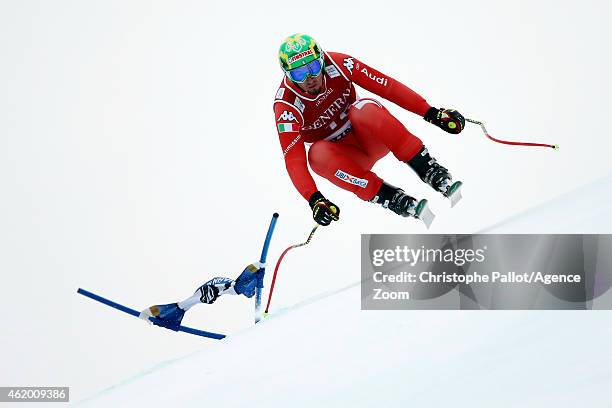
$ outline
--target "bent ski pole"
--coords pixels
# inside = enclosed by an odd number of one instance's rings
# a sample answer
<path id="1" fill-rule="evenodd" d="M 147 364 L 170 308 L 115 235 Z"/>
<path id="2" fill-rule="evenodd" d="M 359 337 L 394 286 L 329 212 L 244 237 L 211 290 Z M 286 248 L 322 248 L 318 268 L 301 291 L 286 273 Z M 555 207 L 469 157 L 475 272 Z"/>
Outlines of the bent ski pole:
<path id="1" fill-rule="evenodd" d="M 278 270 L 281 262 L 286 254 L 292 249 L 307 245 L 310 242 L 319 226 L 319 223 L 313 227 L 306 241 L 302 243 L 293 245 L 285 249 L 280 256 L 277 262 L 274 270 L 273 277 L 268 297 L 266 308 L 264 312 L 264 318 L 268 313 L 269 309 L 274 288 Z"/>
<path id="2" fill-rule="evenodd" d="M 559 149 L 559 145 L 555 144 L 550 144 L 527 142 L 522 142 L 508 141 L 495 138 L 489 134 L 483 123 L 479 121 L 472 119 L 465 118 L 466 121 L 480 126 L 486 137 L 495 142 L 508 145 L 522 146 L 541 147 L 548 147 L 554 149 Z"/>
<path id="3" fill-rule="evenodd" d="M 258 323 L 261 319 L 260 313 L 261 303 L 261 294 L 263 286 L 263 276 L 265 275 L 265 264 L 270 243 L 279 214 L 278 213 L 274 213 L 271 220 L 265 240 L 264 244 L 260 258 L 260 263 L 264 265 L 262 269 L 262 275 L 257 285 L 255 300 L 255 323 Z"/>

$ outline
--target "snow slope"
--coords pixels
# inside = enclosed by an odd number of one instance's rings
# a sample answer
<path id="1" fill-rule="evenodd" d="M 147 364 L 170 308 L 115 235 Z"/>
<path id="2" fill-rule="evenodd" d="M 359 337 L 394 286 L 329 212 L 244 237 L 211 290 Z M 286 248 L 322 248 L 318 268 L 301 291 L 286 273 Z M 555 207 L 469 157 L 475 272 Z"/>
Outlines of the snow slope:
<path id="1" fill-rule="evenodd" d="M 601 179 L 594 181 L 533 208 L 494 225 L 481 231 L 485 233 L 581 233 L 585 234 L 594 233 L 610 233 L 612 229 L 612 219 L 609 206 L 612 201 L 612 174 Z"/>
<path id="2" fill-rule="evenodd" d="M 360 311 L 360 287 L 357 283 L 278 311 L 259 325 L 207 346 L 201 351 L 173 361 L 162 362 L 137 376 L 90 397 L 77 405 L 86 407 L 135 406 L 225 407 L 262 406 L 277 407 L 350 406 L 354 407 L 459 406 L 532 407 L 609 406 L 607 391 L 612 380 L 612 361 L 610 313 L 606 311 L 574 311 L 552 312 L 528 311 L 462 312 L 446 311 Z M 604 213 L 604 206 L 590 205 L 612 200 L 612 176 L 564 195 L 490 228 L 485 232 L 592 232 L 612 230 L 612 221 Z M 572 208 L 582 210 L 575 216 L 570 216 Z"/>

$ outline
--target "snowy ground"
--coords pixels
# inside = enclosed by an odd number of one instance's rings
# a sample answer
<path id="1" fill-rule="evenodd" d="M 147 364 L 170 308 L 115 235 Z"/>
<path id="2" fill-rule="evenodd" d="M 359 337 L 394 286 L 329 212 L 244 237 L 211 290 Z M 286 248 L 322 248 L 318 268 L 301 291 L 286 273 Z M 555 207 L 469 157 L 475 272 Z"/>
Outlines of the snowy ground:
<path id="1" fill-rule="evenodd" d="M 345 406 L 358 407 L 454 406 L 537 407 L 604 406 L 612 376 L 610 342 L 612 335 L 608 312 L 384 312 L 359 310 L 359 287 L 355 286 L 334 295 L 297 307 L 269 319 L 260 326 L 236 335 L 205 350 L 174 361 L 162 363 L 147 372 L 94 396 L 81 405 L 86 407 L 155 406 L 200 407 L 204 406 L 227 407 L 262 406 L 279 407 Z"/>
<path id="2" fill-rule="evenodd" d="M 257 326 L 233 335 L 223 341 L 206 346 L 203 350 L 176 360 L 161 363 L 137 376 L 92 396 L 78 405 L 86 407 L 133 406 L 233 407 L 254 406 L 286 407 L 339 406 L 363 407 L 450 406 L 541 407 L 608 406 L 608 389 L 612 379 L 612 328 L 609 311 L 445 311 L 360 311 L 360 288 L 358 283 L 316 297 L 279 311 Z M 588 203 L 612 199 L 612 176 L 560 197 L 499 224 L 487 231 L 502 232 L 611 231 L 612 222 L 603 209 L 595 210 Z M 575 206 L 584 210 L 575 217 L 569 215 Z"/>

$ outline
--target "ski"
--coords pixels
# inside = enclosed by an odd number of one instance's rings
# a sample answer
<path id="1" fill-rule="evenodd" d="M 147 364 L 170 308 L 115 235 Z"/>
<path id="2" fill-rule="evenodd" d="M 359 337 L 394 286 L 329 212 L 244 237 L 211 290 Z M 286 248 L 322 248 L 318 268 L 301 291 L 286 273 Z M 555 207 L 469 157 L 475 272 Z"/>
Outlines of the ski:
<path id="1" fill-rule="evenodd" d="M 110 300 L 86 290 L 81 288 L 76 291 L 79 294 L 106 305 L 128 314 L 138 318 L 140 314 L 140 312 L 128 307 Z M 180 326 L 178 331 L 184 332 L 190 334 L 208 338 L 220 340 L 226 337 L 225 335 L 217 333 L 205 331 L 185 326 Z M 155 322 L 157 318 L 153 317 L 148 318 L 153 322 Z"/>

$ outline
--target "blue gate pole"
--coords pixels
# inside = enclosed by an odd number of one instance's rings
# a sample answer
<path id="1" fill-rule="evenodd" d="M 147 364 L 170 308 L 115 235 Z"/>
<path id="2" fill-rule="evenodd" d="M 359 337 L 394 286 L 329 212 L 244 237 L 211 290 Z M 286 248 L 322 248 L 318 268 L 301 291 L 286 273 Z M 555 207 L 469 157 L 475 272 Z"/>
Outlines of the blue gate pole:
<path id="1" fill-rule="evenodd" d="M 279 215 L 278 213 L 274 213 L 271 220 L 267 233 L 262 251 L 260 258 L 260 263 L 265 264 L 270 243 L 276 224 Z M 261 319 L 261 295 L 263 286 L 263 282 L 265 274 L 265 266 L 260 278 L 257 283 L 257 286 L 255 300 L 255 323 L 258 323 Z"/>

